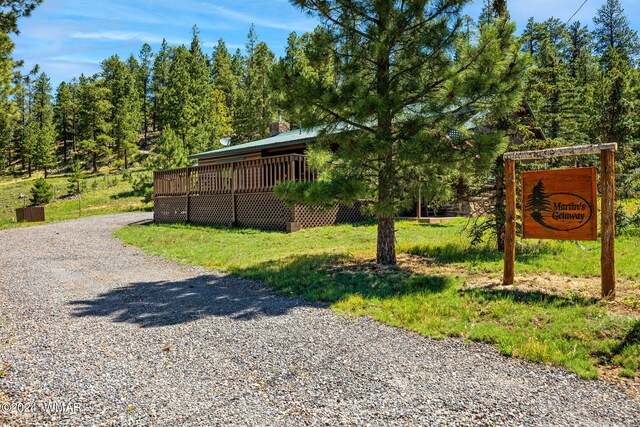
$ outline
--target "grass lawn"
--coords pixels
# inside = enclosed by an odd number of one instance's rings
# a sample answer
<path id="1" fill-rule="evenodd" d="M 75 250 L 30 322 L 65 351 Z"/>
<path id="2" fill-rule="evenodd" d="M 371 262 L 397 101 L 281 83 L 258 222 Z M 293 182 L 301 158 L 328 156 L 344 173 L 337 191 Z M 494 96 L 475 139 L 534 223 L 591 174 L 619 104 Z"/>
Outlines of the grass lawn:
<path id="1" fill-rule="evenodd" d="M 615 368 L 619 375 L 632 376 L 640 373 L 640 312 L 626 305 L 624 310 L 612 310 L 608 305 L 580 292 L 557 293 L 518 287 L 472 286 L 473 277 L 497 276 L 501 268 L 501 256 L 487 248 L 470 248 L 461 231 L 464 219 L 446 225 L 430 226 L 404 221 L 397 224 L 397 238 L 401 262 L 399 268 L 380 271 L 374 265 L 376 234 L 375 225 L 325 227 L 289 234 L 253 230 L 173 225 L 129 226 L 115 233 L 124 242 L 138 246 L 147 252 L 187 264 L 197 265 L 263 281 L 280 293 L 286 295 L 301 295 L 310 300 L 327 301 L 335 311 L 344 315 L 365 316 L 432 337 L 460 337 L 494 344 L 503 354 L 563 366 L 587 378 L 596 378 L 603 369 Z M 571 243 L 554 242 L 525 247 L 518 257 L 517 272 L 544 272 L 581 277 L 598 275 L 599 251 L 586 251 Z M 637 290 L 640 276 L 640 238 L 622 238 L 618 242 L 618 274 L 625 279 L 622 286 Z"/>
<path id="2" fill-rule="evenodd" d="M 95 175 L 89 176 L 83 180 L 86 189 L 80 201 L 77 197 L 67 197 L 67 176 L 59 176 L 48 178 L 49 183 L 53 186 L 55 200 L 45 207 L 45 216 L 48 222 L 60 221 L 77 218 L 81 216 L 99 215 L 151 209 L 150 205 L 143 205 L 140 196 L 133 195 L 131 184 L 123 179 L 122 174 L 118 175 Z M 0 229 L 32 225 L 38 223 L 16 223 L 15 208 L 23 206 L 23 200 L 17 199 L 21 193 L 30 198 L 30 190 L 36 180 L 32 179 L 8 180 L 0 181 Z"/>

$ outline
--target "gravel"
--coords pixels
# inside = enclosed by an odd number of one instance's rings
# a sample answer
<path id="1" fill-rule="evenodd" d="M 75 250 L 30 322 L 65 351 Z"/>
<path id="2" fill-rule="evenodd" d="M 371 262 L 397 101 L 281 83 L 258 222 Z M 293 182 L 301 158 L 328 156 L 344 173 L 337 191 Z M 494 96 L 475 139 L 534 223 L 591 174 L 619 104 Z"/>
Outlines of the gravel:
<path id="1" fill-rule="evenodd" d="M 469 344 L 457 339 L 433 340 L 364 319 L 344 319 L 318 304 L 273 295 L 261 284 L 148 256 L 112 237 L 112 232 L 121 226 L 150 218 L 148 214 L 128 214 L 83 219 L 29 228 L 0 231 L 0 337 L 0 399 L 0 425 L 156 425 L 160 426 L 201 425 L 541 425 L 639 425 L 640 404 L 614 385 L 599 381 L 584 381 L 566 370 L 503 357 L 489 345 Z"/>

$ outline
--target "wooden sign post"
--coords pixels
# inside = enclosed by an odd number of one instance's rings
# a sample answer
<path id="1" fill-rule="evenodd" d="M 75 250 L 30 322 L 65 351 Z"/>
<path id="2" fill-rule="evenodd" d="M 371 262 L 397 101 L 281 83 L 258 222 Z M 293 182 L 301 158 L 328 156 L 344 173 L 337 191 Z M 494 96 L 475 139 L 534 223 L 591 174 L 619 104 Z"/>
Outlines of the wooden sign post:
<path id="1" fill-rule="evenodd" d="M 597 236 L 597 200 L 594 168 L 575 168 L 553 171 L 540 171 L 524 173 L 522 178 L 523 202 L 523 237 L 530 238 L 572 240 L 595 240 Z M 516 185 L 515 160 L 525 160 L 544 159 L 562 156 L 597 154 L 601 155 L 601 197 L 602 201 L 601 216 L 601 293 L 603 298 L 613 299 L 615 295 L 615 184 L 614 161 L 617 144 L 603 144 L 599 145 L 569 147 L 535 151 L 511 152 L 504 155 L 506 195 L 506 222 L 503 285 L 513 285 L 515 276 L 516 224 Z"/>

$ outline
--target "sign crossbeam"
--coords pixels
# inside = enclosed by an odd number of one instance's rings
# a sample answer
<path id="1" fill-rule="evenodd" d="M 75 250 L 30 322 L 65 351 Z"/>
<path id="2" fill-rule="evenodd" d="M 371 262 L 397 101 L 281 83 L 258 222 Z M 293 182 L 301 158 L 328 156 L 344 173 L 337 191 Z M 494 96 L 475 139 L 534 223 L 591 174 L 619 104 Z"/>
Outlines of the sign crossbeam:
<path id="1" fill-rule="evenodd" d="M 588 155 L 599 154 L 603 151 L 612 150 L 617 152 L 617 143 L 606 143 L 608 144 L 589 145 L 555 148 L 541 150 L 513 152 L 505 153 L 503 157 L 506 160 L 527 160 L 546 159 L 565 156 Z"/>
<path id="2" fill-rule="evenodd" d="M 617 143 L 557 148 L 533 151 L 512 152 L 504 154 L 504 163 L 506 194 L 506 222 L 504 242 L 504 268 L 503 285 L 513 285 L 515 278 L 516 222 L 517 214 L 515 161 L 545 159 L 562 156 L 587 155 L 599 154 L 601 159 L 601 197 L 602 201 L 601 218 L 601 293 L 603 298 L 614 299 L 616 278 L 615 271 L 615 182 L 614 161 Z M 545 217 L 548 201 L 540 196 L 546 196 L 542 191 L 542 183 L 535 196 L 531 196 L 531 209 L 536 216 L 533 220 L 548 228 L 555 227 L 547 223 L 551 220 Z M 596 202 L 594 193 L 590 210 L 586 208 L 588 196 L 582 197 L 567 193 L 566 194 L 584 201 L 585 206 L 579 209 L 585 210 L 585 218 L 588 211 L 595 213 Z M 565 203 L 572 210 L 583 203 Z M 581 219 L 576 215 L 569 215 L 570 219 Z M 587 224 L 586 220 L 577 224 L 581 227 Z M 589 238 L 589 235 L 580 235 L 582 239 Z M 565 205 L 560 201 L 560 209 L 564 209 Z M 560 197 L 564 197 L 563 193 L 555 193 Z M 593 221 L 592 227 L 597 226 Z M 558 214 L 564 218 L 568 216 Z M 595 177 L 593 183 L 595 189 Z"/>

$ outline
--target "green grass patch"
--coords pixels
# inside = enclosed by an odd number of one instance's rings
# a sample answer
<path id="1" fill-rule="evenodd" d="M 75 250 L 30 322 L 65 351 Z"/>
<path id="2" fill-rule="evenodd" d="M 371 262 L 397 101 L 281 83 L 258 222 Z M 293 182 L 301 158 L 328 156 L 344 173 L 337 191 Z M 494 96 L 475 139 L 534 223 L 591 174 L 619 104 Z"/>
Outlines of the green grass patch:
<path id="1" fill-rule="evenodd" d="M 140 196 L 133 195 L 131 184 L 125 180 L 121 174 L 115 175 L 107 175 L 100 174 L 89 176 L 82 181 L 86 189 L 81 198 L 67 196 L 67 190 L 68 184 L 66 176 L 59 176 L 48 178 L 49 183 L 53 186 L 55 198 L 53 202 L 45 206 L 45 216 L 48 222 L 67 220 L 87 216 L 119 213 L 152 209 L 150 205 L 143 204 Z M 15 209 L 23 206 L 23 200 L 17 199 L 21 193 L 30 198 L 30 190 L 35 181 L 35 177 L 31 179 L 10 180 L 0 181 L 0 229 L 22 226 L 34 225 L 34 223 L 16 223 Z"/>
<path id="2" fill-rule="evenodd" d="M 611 313 L 601 302 L 574 294 L 564 297 L 538 292 L 484 288 L 469 289 L 464 287 L 462 277 L 413 273 L 402 269 L 379 271 L 370 261 L 375 256 L 376 225 L 367 224 L 358 226 L 346 225 L 305 230 L 294 234 L 275 233 L 254 230 L 174 225 L 129 226 L 115 233 L 125 242 L 181 263 L 199 265 L 263 281 L 282 295 L 300 295 L 310 300 L 328 302 L 336 312 L 349 316 L 367 316 L 385 323 L 436 338 L 455 337 L 494 344 L 501 353 L 538 362 L 563 366 L 586 378 L 597 378 L 599 365 L 617 366 L 636 372 L 640 361 L 640 321 L 637 316 Z M 446 225 L 427 226 L 405 221 L 397 223 L 398 251 L 419 255 L 437 263 L 459 266 L 470 272 L 500 270 L 502 257 L 489 248 L 471 248 L 461 232 L 465 220 L 458 220 Z M 585 252 L 574 244 L 552 243 L 525 247 L 518 256 L 518 270 L 543 271 L 580 276 L 598 275 L 599 251 Z M 637 248 L 640 239 L 620 239 L 618 246 L 620 265 L 627 269 L 621 275 L 631 278 L 640 276 Z M 625 260 L 625 256 L 636 258 L 636 262 Z"/>

